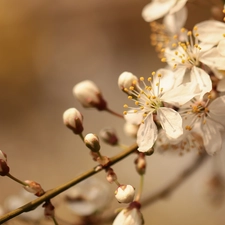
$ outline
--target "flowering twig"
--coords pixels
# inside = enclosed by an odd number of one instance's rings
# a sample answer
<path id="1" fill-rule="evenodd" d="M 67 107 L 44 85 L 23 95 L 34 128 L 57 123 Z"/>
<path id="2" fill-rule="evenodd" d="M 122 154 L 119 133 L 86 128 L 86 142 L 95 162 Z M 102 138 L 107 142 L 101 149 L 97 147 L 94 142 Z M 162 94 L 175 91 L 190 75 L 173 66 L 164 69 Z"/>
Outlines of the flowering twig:
<path id="1" fill-rule="evenodd" d="M 19 215 L 24 212 L 27 212 L 33 210 L 41 204 L 50 199 L 58 195 L 71 187 L 88 178 L 105 169 L 104 167 L 98 166 L 91 169 L 72 180 L 66 183 L 48 191 L 43 195 L 36 199 L 24 205 L 19 208 L 12 211 L 0 217 L 0 224 L 1 224 Z M 111 158 L 109 164 L 106 166 L 110 166 L 114 164 L 136 151 L 137 147 L 136 143 L 129 147 L 124 151 Z"/>

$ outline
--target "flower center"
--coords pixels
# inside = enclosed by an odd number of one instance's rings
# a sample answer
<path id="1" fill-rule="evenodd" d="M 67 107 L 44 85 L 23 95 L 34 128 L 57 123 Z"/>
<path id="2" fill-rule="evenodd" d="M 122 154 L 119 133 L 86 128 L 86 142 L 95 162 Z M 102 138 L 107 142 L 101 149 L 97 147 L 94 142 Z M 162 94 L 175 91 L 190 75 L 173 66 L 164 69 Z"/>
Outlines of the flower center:
<path id="1" fill-rule="evenodd" d="M 124 108 L 131 109 L 128 111 L 124 111 L 124 116 L 128 113 L 142 113 L 143 119 L 142 123 L 149 113 L 156 113 L 159 108 L 163 106 L 163 104 L 160 98 L 161 94 L 163 90 L 160 86 L 160 82 L 161 74 L 157 74 L 157 82 L 152 82 L 152 77 L 149 77 L 147 80 L 149 84 L 146 84 L 143 77 L 139 77 L 142 85 L 140 86 L 135 80 L 130 88 L 125 90 L 129 95 L 128 98 L 129 99 L 135 102 L 136 107 L 130 107 L 126 104 L 125 103 Z M 154 77 L 155 73 L 155 72 L 151 73 Z"/>

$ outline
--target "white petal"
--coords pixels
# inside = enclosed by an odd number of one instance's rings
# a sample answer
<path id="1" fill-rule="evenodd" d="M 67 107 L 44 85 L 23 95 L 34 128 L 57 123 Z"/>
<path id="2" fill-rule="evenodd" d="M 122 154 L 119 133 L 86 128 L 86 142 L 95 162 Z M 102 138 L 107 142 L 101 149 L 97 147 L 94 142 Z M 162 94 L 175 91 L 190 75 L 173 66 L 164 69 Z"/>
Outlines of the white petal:
<path id="1" fill-rule="evenodd" d="M 212 121 L 208 120 L 207 121 L 203 126 L 202 124 L 203 134 L 202 136 L 204 145 L 206 150 L 209 155 L 212 155 L 221 150 L 222 146 L 222 140 L 221 133 L 220 124 L 218 124 Z"/>
<path id="2" fill-rule="evenodd" d="M 145 6 L 142 11 L 142 16 L 146 22 L 151 22 L 162 17 L 166 14 L 168 13 L 171 8 L 176 2 L 176 0 L 167 0 L 161 1 L 157 0 L 153 0 L 153 1 Z"/>
<path id="3" fill-rule="evenodd" d="M 216 68 L 225 69 L 225 57 L 222 55 L 220 53 L 216 47 L 211 49 L 210 50 L 203 53 L 200 59 L 200 61 L 210 67 Z"/>
<path id="4" fill-rule="evenodd" d="M 172 34 L 177 34 L 184 25 L 187 19 L 187 9 L 186 7 L 182 7 L 180 10 L 175 13 L 166 15 L 164 18 L 163 23 L 165 26 L 167 31 Z"/>
<path id="5" fill-rule="evenodd" d="M 163 92 L 170 90 L 174 85 L 175 80 L 174 78 L 174 74 L 171 70 L 167 69 L 161 69 L 157 70 L 152 82 L 153 93 L 158 96 L 159 89 L 162 88 L 163 88 Z M 160 78 L 156 75 L 161 74 L 161 76 Z M 156 85 L 158 83 L 161 85 Z"/>
<path id="6" fill-rule="evenodd" d="M 197 30 L 199 34 L 198 39 L 203 42 L 210 43 L 215 45 L 221 40 L 224 38 L 223 36 L 225 29 L 225 24 L 221 22 L 214 20 L 207 20 L 209 21 L 205 21 L 198 24 L 195 26 L 199 29 Z"/>
<path id="7" fill-rule="evenodd" d="M 210 118 L 212 118 L 214 120 L 219 122 L 219 123 L 224 125 L 225 127 L 225 96 L 221 96 L 217 98 L 213 101 L 212 102 L 209 106 L 208 109 L 209 107 L 209 114 Z"/>
<path id="8" fill-rule="evenodd" d="M 165 92 L 161 98 L 162 101 L 179 106 L 184 104 L 190 100 L 197 95 L 199 95 L 200 94 L 198 90 L 199 90 L 198 85 L 195 83 L 190 82 L 181 85 L 166 92 L 166 94 Z"/>
<path id="9" fill-rule="evenodd" d="M 183 8 L 184 8 L 185 4 L 186 4 L 187 0 L 181 0 L 179 1 L 180 0 L 176 1 L 176 4 L 170 9 L 169 13 L 172 14 L 176 13 L 177 12 Z"/>
<path id="10" fill-rule="evenodd" d="M 225 92 L 225 78 L 221 79 L 218 83 L 217 87 L 217 91 L 221 92 Z"/>
<path id="11" fill-rule="evenodd" d="M 202 96 L 206 93 L 211 91 L 212 89 L 212 83 L 209 75 L 202 69 L 194 66 L 191 71 L 190 77 L 191 75 L 191 81 L 197 83 L 199 86 L 200 91 L 201 89 L 201 96 Z"/>
<path id="12" fill-rule="evenodd" d="M 129 110 L 127 114 L 125 115 L 124 116 L 124 117 L 126 121 L 132 124 L 139 125 L 141 122 L 143 118 L 143 113 L 141 112 L 134 113 L 133 110 Z"/>
<path id="13" fill-rule="evenodd" d="M 144 124 L 141 124 L 138 131 L 137 136 L 138 151 L 143 152 L 145 152 L 151 149 L 155 142 L 157 138 L 157 135 L 158 131 L 156 126 L 153 120 L 153 116 L 151 113 L 145 120 Z"/>
<path id="14" fill-rule="evenodd" d="M 172 109 L 171 108 L 161 107 L 157 112 L 157 116 L 160 122 L 162 127 L 165 131 L 169 138 L 177 138 L 183 134 L 182 123 L 182 119 L 179 113 Z"/>
<path id="15" fill-rule="evenodd" d="M 217 47 L 217 48 L 219 52 L 222 56 L 225 56 L 225 39 L 221 41 L 220 41 Z"/>

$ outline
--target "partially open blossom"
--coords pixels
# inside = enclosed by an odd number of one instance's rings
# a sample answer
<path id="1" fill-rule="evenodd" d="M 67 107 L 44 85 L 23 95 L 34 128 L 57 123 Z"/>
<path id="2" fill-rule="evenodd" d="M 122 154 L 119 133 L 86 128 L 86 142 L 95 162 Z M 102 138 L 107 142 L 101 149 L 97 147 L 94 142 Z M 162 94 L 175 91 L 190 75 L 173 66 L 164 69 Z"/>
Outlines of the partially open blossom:
<path id="1" fill-rule="evenodd" d="M 96 85 L 95 83 L 89 80 L 85 80 L 75 85 L 73 89 L 73 93 L 74 95 L 77 99 L 83 106 L 83 107 L 90 108 L 96 108 L 99 110 L 106 110 L 107 108 L 107 104 L 105 100 L 104 100 L 100 90 Z"/>
<path id="2" fill-rule="evenodd" d="M 119 76 L 118 81 L 118 85 L 121 90 L 127 89 L 131 86 L 134 85 L 134 81 L 138 81 L 138 78 L 136 76 L 129 72 L 124 72 Z"/>
<path id="3" fill-rule="evenodd" d="M 7 164 L 7 155 L 5 153 L 0 150 L 0 175 L 3 176 L 4 176 L 8 174 L 10 169 Z"/>
<path id="4" fill-rule="evenodd" d="M 28 186 L 24 186 L 24 189 L 31 193 L 35 194 L 36 196 L 40 196 L 44 194 L 45 193 L 40 184 L 34 181 L 28 180 L 27 180 L 24 182 L 28 184 Z"/>
<path id="5" fill-rule="evenodd" d="M 98 139 L 97 135 L 91 133 L 87 134 L 84 138 L 84 142 L 87 147 L 92 151 L 94 152 L 98 152 L 100 150 L 100 146 L 99 137 Z"/>
<path id="6" fill-rule="evenodd" d="M 135 193 L 135 190 L 133 186 L 129 185 L 123 185 L 119 186 L 115 192 L 115 196 L 118 202 L 121 203 L 129 203 L 133 201 Z"/>
<path id="7" fill-rule="evenodd" d="M 76 134 L 81 134 L 83 131 L 83 117 L 81 113 L 75 108 L 70 108 L 65 111 L 63 115 L 63 121 L 65 125 L 69 128 Z"/>
<path id="8" fill-rule="evenodd" d="M 118 138 L 114 129 L 112 128 L 105 128 L 101 130 L 99 136 L 100 134 L 100 138 L 106 143 L 113 146 L 118 144 Z"/>
<path id="9" fill-rule="evenodd" d="M 118 214 L 113 223 L 113 225 L 143 225 L 144 223 L 143 217 L 140 211 L 140 207 L 141 207 L 140 203 L 136 202 L 132 202 L 128 207 L 124 209 Z"/>

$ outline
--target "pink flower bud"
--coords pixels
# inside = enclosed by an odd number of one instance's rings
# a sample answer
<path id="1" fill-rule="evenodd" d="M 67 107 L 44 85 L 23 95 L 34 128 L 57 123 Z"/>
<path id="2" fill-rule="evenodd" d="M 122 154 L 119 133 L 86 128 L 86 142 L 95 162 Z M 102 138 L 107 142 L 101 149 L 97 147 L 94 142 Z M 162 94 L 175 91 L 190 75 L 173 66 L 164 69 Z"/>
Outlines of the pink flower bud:
<path id="1" fill-rule="evenodd" d="M 73 89 L 73 93 L 74 95 L 77 99 L 83 106 L 83 107 L 90 108 L 96 108 L 99 110 L 106 110 L 107 108 L 107 104 L 105 100 L 104 100 L 100 90 L 99 89 L 93 82 L 89 80 L 85 80 L 75 85 Z"/>
<path id="2" fill-rule="evenodd" d="M 129 185 L 123 185 L 119 186 L 115 192 L 115 196 L 118 202 L 121 203 L 129 203 L 133 201 L 135 193 L 135 190 L 133 186 Z"/>
<path id="3" fill-rule="evenodd" d="M 55 208 L 50 201 L 49 199 L 48 201 L 46 201 L 44 205 L 41 207 L 44 207 L 44 212 L 45 216 L 47 216 L 54 217 L 54 213 L 55 215 L 54 210 Z"/>
<path id="4" fill-rule="evenodd" d="M 99 140 L 97 136 L 97 135 L 91 133 L 87 134 L 84 138 L 84 142 L 87 147 L 92 151 L 94 152 L 98 152 L 100 149 L 100 145 Z"/>
<path id="5" fill-rule="evenodd" d="M 118 85 L 121 90 L 128 89 L 132 86 L 135 86 L 135 82 L 139 81 L 138 80 L 138 78 L 136 76 L 129 72 L 124 72 L 119 76 L 118 81 Z"/>
<path id="6" fill-rule="evenodd" d="M 65 111 L 63 115 L 63 121 L 65 125 L 69 128 L 76 134 L 81 134 L 83 131 L 83 117 L 81 113 L 75 108 L 70 108 Z"/>
<path id="7" fill-rule="evenodd" d="M 44 194 L 45 192 L 42 188 L 40 184 L 35 182 L 36 181 L 27 180 L 24 182 L 28 184 L 28 186 L 24 186 L 24 189 L 29 192 L 35 194 L 36 196 L 40 196 Z"/>
<path id="8" fill-rule="evenodd" d="M 145 174 L 146 168 L 146 162 L 145 155 L 144 153 L 140 153 L 139 152 L 138 157 L 135 161 L 136 167 L 137 172 L 141 175 Z"/>
<path id="9" fill-rule="evenodd" d="M 8 174 L 10 169 L 7 164 L 7 155 L 5 153 L 0 150 L 0 175 L 3 176 L 4 176 Z"/>
<path id="10" fill-rule="evenodd" d="M 117 180 L 117 176 L 112 168 L 108 168 L 110 169 L 107 169 L 106 173 L 107 171 L 107 175 L 106 178 L 109 183 L 112 183 Z"/>
<path id="11" fill-rule="evenodd" d="M 105 128 L 101 130 L 99 136 L 100 134 L 100 137 L 104 142 L 113 146 L 118 144 L 118 139 L 114 129 L 112 128 Z"/>

